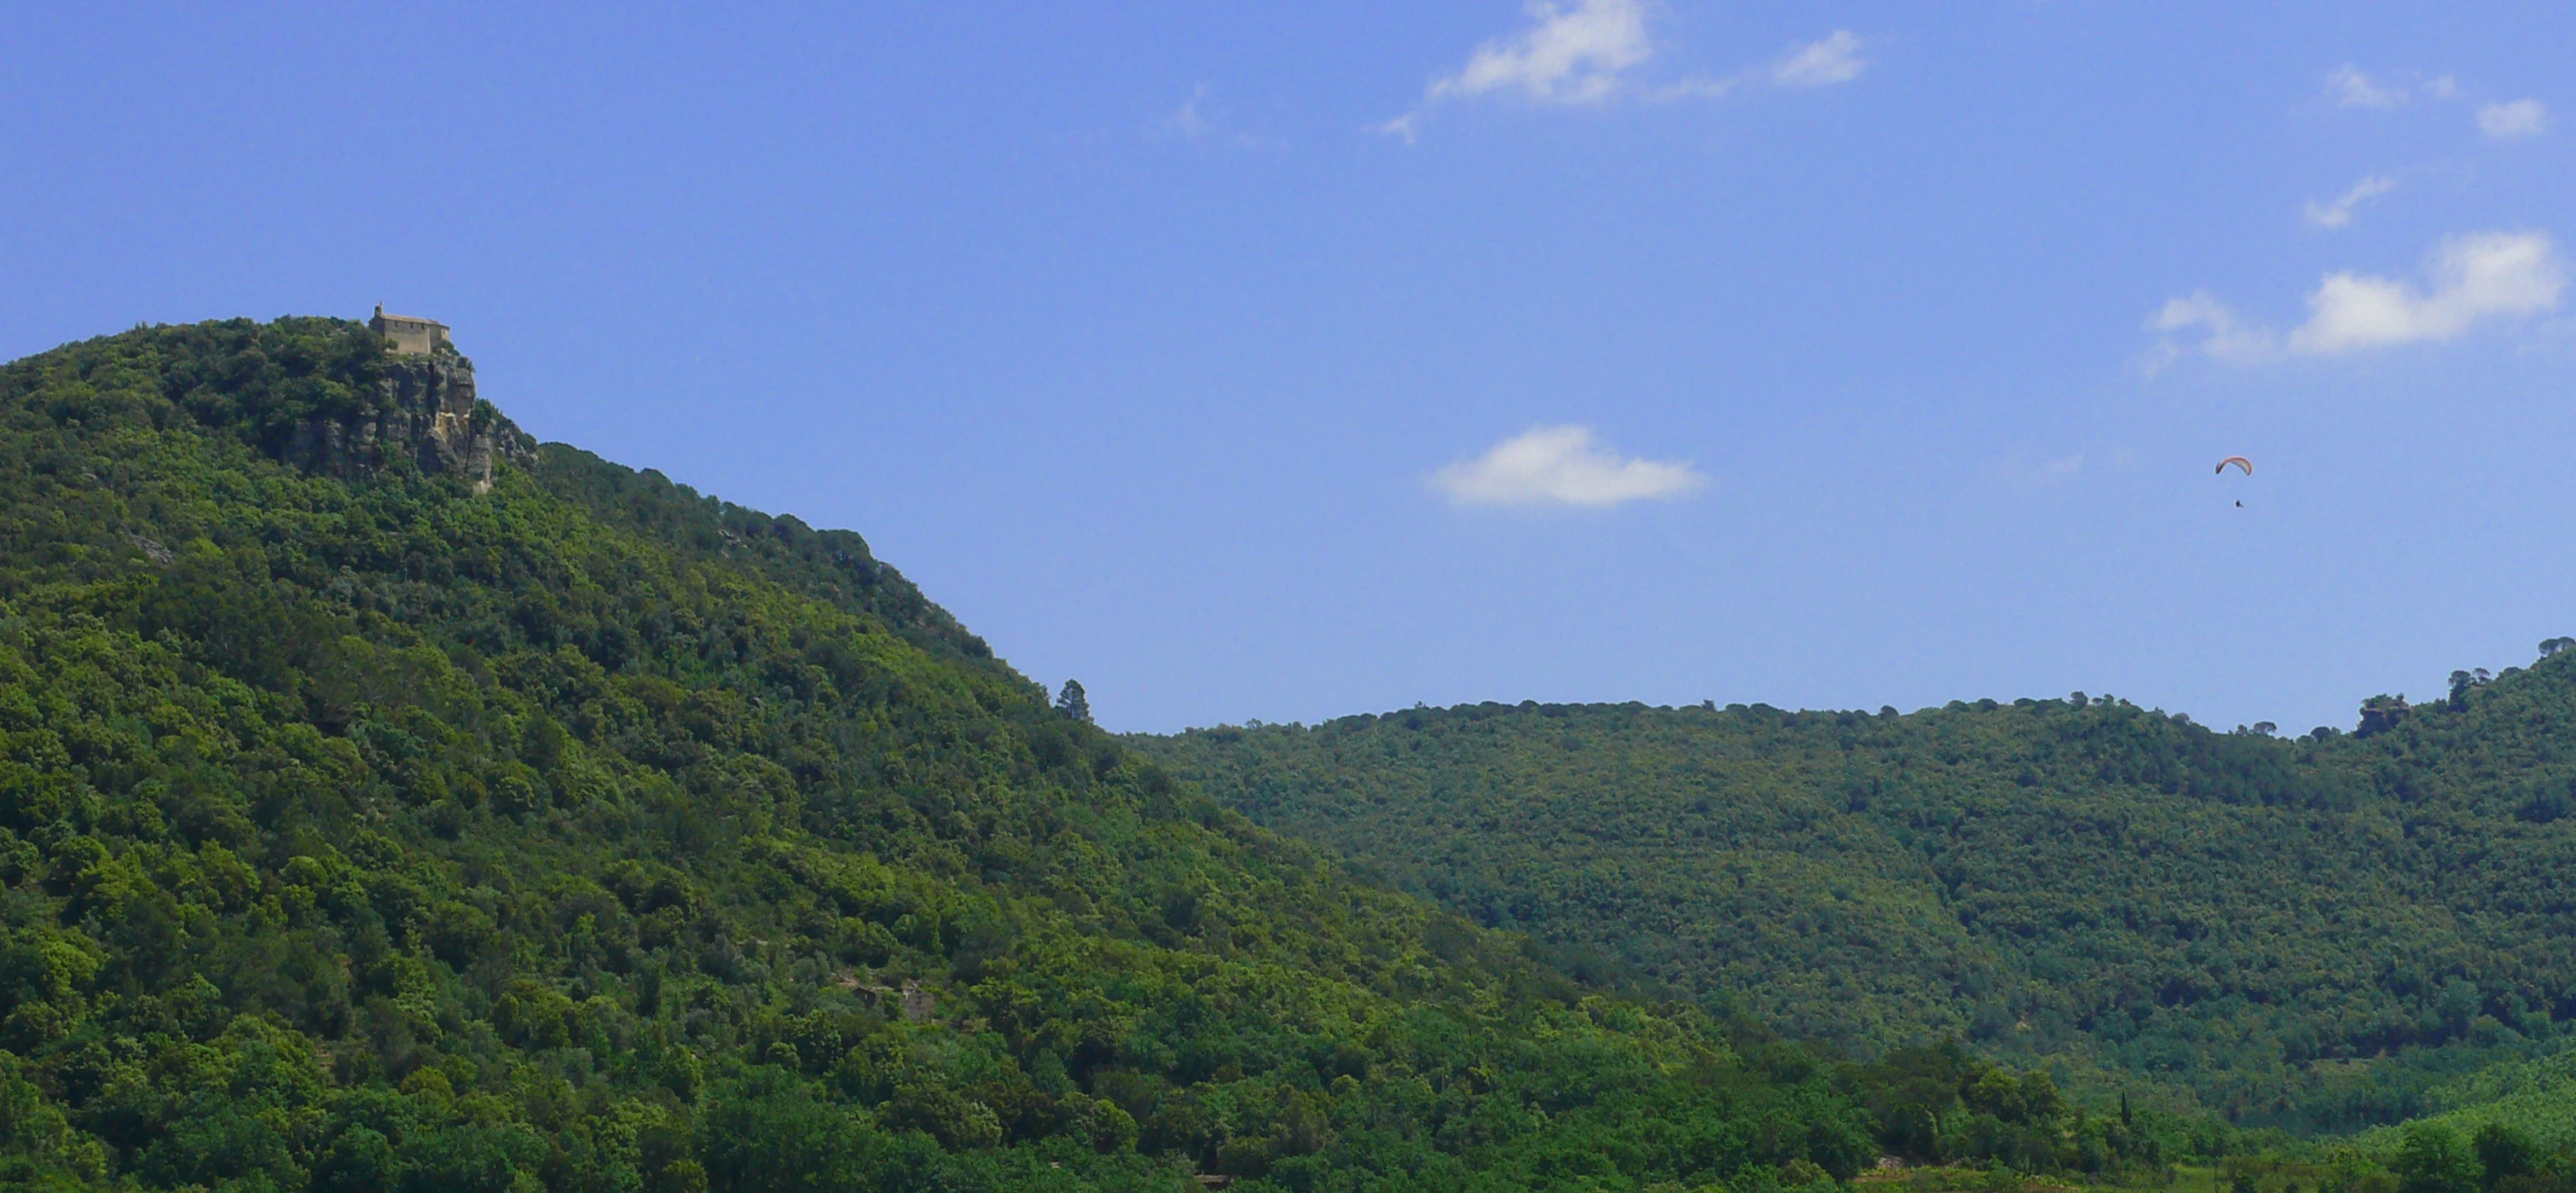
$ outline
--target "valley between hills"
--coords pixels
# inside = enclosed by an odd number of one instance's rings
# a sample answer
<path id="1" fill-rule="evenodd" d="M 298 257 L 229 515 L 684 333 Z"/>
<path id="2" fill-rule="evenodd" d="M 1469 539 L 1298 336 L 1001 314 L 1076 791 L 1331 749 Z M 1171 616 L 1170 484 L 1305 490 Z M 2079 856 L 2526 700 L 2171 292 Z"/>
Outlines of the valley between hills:
<path id="1" fill-rule="evenodd" d="M 288 1191 L 1431 1190 L 2231 1189 L 2236 1193 L 2556 1193 L 2576 1187 L 2576 660 L 2557 653 L 2419 705 L 2375 697 L 2351 732 L 2221 733 L 2109 696 L 1966 703 L 1909 713 L 1492 704 L 1152 736 L 1111 734 L 1010 666 L 852 533 L 747 509 L 517 429 L 447 345 L 408 355 L 355 321 L 291 318 L 140 327 L 0 365 L 0 1181 L 19 1189 Z"/>

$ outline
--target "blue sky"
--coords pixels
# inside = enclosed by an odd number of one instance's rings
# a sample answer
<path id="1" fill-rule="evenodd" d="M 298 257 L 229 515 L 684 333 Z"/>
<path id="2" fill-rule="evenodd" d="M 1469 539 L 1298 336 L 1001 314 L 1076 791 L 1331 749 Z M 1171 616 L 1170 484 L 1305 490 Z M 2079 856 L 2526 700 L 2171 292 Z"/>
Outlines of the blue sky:
<path id="1" fill-rule="evenodd" d="M 2562 5 L 1730 4 L 1682 0 L 1431 3 L 770 6 L 37 6 L 13 15 L 0 64 L 0 357 L 153 321 L 390 309 L 449 321 L 492 398 L 528 428 L 750 505 L 854 529 L 1036 679 L 1081 678 L 1105 724 L 1133 730 L 1521 698 L 1907 709 L 1962 698 L 2109 692 L 2216 724 L 2349 725 L 2364 695 L 2437 693 L 2452 668 L 2523 664 L 2540 638 L 2576 632 L 2576 301 L 2564 291 L 2576 215 L 2566 57 L 2576 20 Z M 2256 475 L 2212 477 L 2217 458 L 2242 453 Z"/>

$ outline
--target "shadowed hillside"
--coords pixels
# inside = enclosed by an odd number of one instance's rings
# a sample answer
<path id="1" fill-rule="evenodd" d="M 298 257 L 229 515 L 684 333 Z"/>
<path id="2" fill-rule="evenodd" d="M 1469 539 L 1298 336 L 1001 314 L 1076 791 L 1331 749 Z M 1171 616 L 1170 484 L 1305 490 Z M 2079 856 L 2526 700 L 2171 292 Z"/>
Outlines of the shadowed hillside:
<path id="1" fill-rule="evenodd" d="M 2455 1072 L 2549 1047 L 2576 1008 L 2576 660 L 2562 655 L 2488 683 L 2464 674 L 2452 700 L 2426 706 L 2375 698 L 2358 737 L 2328 730 L 2296 740 L 2218 732 L 2108 698 L 1954 704 L 1909 715 L 1627 706 L 1478 705 L 1130 740 L 1254 820 L 1327 845 L 1486 924 L 1525 929 L 1598 967 L 1722 1003 L 1860 1052 L 1954 1035 L 1995 1056 L 2053 1058 L 2102 1084 L 2150 1078 L 2244 1121 L 2328 1129 L 2388 1121 L 2427 1108 L 2422 1091 Z"/>

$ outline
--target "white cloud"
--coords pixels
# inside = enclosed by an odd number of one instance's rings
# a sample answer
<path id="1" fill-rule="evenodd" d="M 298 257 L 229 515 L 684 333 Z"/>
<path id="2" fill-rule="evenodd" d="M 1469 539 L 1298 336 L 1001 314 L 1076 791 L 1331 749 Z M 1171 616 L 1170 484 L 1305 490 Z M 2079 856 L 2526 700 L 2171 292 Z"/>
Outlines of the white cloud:
<path id="1" fill-rule="evenodd" d="M 1859 56 L 1861 38 L 1841 29 L 1819 41 L 1798 47 L 1770 66 L 1749 68 L 1724 77 L 1692 76 L 1657 85 L 1637 78 L 1638 70 L 1660 49 L 1648 27 L 1655 0 L 1530 0 L 1524 8 L 1533 23 L 1515 35 L 1477 46 L 1459 72 L 1437 79 L 1427 87 L 1422 105 L 1395 118 L 1363 126 L 1366 131 L 1414 142 L 1421 132 L 1419 120 L 1431 102 L 1508 95 L 1551 106 L 1597 105 L 1619 100 L 1659 103 L 1723 97 L 1751 83 L 1804 88 L 1846 82 L 1858 76 L 1869 64 Z"/>
<path id="2" fill-rule="evenodd" d="M 2354 65 L 2348 63 L 2331 72 L 2327 79 L 2327 88 L 2339 107 L 2360 107 L 2382 110 L 2397 107 L 2409 98 L 2403 88 L 2380 83 Z"/>
<path id="3" fill-rule="evenodd" d="M 2331 203 L 2322 205 L 2314 201 L 2306 203 L 2304 215 L 2307 222 L 2320 227 L 2339 228 L 2347 226 L 2361 203 L 2396 189 L 2394 180 L 2380 176 L 2370 176 L 2362 179 Z"/>
<path id="4" fill-rule="evenodd" d="M 2478 125 L 2487 137 L 2500 140 L 2523 138 L 2536 135 L 2546 130 L 2551 125 L 2551 115 L 2540 100 L 2527 98 L 2522 100 L 2484 105 L 2477 110 Z"/>
<path id="5" fill-rule="evenodd" d="M 1848 30 L 1837 30 L 1828 37 L 1797 49 L 1773 67 L 1770 78 L 1779 86 L 1810 87 L 1843 83 L 1856 78 L 1868 63 L 1857 55 L 1862 41 Z"/>
<path id="6" fill-rule="evenodd" d="M 2200 349 L 2215 357 L 2240 363 L 2269 357 L 2277 351 L 2268 332 L 2243 325 L 2228 307 L 2204 291 L 2196 291 L 2190 296 L 2171 299 L 2148 320 L 2149 328 L 2170 337 L 2174 333 L 2205 329 Z M 2149 367 L 2150 374 L 2181 354 L 2169 337 L 2162 351 Z"/>
<path id="7" fill-rule="evenodd" d="M 1515 90 L 1532 100 L 1545 103 L 1586 103 L 1602 101 L 1619 88 L 1621 73 L 1647 60 L 1654 53 L 1641 0 L 1576 0 L 1570 5 L 1531 0 L 1526 10 L 1536 23 L 1515 37 L 1479 46 L 1460 73 L 1433 83 L 1430 97 L 1469 96 Z"/>
<path id="8" fill-rule="evenodd" d="M 1707 478 L 1685 462 L 1665 462 L 1623 457 L 1595 443 L 1591 429 L 1580 426 L 1538 427 L 1497 445 L 1479 457 L 1450 464 L 1431 476 L 1430 484 L 1460 505 L 1565 505 L 1605 508 L 1637 500 L 1676 497 L 1702 486 Z"/>
<path id="9" fill-rule="evenodd" d="M 2402 281 L 2343 273 L 2328 275 L 2308 298 L 2311 319 L 2290 334 L 2287 348 L 2296 353 L 2335 353 L 2457 337 L 2483 318 L 2526 315 L 2556 308 L 2565 283 L 2565 269 L 2546 234 L 2489 232 L 2450 239 L 2438 250 L 2430 272 L 2436 285 L 2430 293 L 2419 293 Z"/>
<path id="10" fill-rule="evenodd" d="M 2165 336 L 2146 366 L 2150 374 L 2185 352 L 2175 334 L 2199 331 L 2198 350 L 2219 359 L 2243 364 L 2288 355 L 2335 355 L 2460 337 L 2482 322 L 2556 310 L 2564 290 L 2567 270 L 2552 240 L 2544 233 L 2484 232 L 2445 240 L 2428 266 L 2429 292 L 2402 280 L 2341 272 L 2326 275 L 2307 297 L 2310 318 L 2285 337 L 2241 321 L 2229 308 L 2204 292 L 2170 300 L 2147 320 L 2149 328 Z"/>
<path id="11" fill-rule="evenodd" d="M 2458 97 L 2459 89 L 2454 76 L 2444 74 L 2428 80 L 2425 84 L 2426 93 L 2436 100 L 2448 100 Z"/>

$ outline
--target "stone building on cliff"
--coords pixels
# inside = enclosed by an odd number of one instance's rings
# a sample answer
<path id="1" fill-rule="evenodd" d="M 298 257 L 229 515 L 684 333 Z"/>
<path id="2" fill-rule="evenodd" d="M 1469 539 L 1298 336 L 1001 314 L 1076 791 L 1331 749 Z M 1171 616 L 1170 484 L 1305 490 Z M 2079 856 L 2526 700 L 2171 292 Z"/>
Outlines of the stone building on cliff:
<path id="1" fill-rule="evenodd" d="M 368 324 L 371 329 L 393 340 L 394 351 L 403 354 L 426 354 L 441 346 L 450 346 L 447 325 L 434 320 L 412 316 L 388 315 L 379 304 Z"/>

